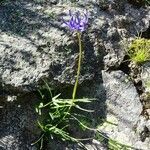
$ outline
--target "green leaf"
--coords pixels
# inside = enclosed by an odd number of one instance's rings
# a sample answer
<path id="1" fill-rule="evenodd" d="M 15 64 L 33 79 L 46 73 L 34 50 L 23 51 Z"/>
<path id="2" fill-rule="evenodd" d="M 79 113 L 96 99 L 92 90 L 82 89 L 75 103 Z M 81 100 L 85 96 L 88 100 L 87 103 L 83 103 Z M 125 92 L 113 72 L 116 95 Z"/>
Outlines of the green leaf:
<path id="1" fill-rule="evenodd" d="M 75 107 L 83 111 L 88 112 L 94 112 L 94 110 L 90 110 L 82 108 L 78 105 L 75 105 Z"/>

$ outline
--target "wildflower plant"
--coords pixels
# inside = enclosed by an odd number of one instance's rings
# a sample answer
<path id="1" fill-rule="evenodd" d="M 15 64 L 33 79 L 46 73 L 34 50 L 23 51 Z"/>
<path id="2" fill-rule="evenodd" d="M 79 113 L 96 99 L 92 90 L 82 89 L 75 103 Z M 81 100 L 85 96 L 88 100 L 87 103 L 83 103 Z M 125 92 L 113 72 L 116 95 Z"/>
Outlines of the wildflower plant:
<path id="1" fill-rule="evenodd" d="M 88 23 L 88 16 L 87 12 L 81 15 L 82 14 L 78 11 L 74 13 L 71 12 L 71 10 L 69 10 L 69 14 L 70 18 L 68 21 L 64 21 L 64 18 L 63 21 L 64 25 L 65 25 L 72 31 L 76 32 L 77 34 L 79 45 L 79 56 L 78 63 L 77 76 L 73 91 L 72 98 L 74 100 L 76 95 L 77 87 L 80 73 L 81 67 L 82 53 L 82 49 L 81 34 L 84 30 L 85 31 L 86 28 Z"/>
<path id="2" fill-rule="evenodd" d="M 63 141 L 75 142 L 76 143 L 84 149 L 90 150 L 83 144 L 83 142 L 81 141 L 83 141 L 95 138 L 93 137 L 84 138 L 80 139 L 75 137 L 70 134 L 69 130 L 71 126 L 70 123 L 74 122 L 73 126 L 77 125 L 80 129 L 84 131 L 87 130 L 92 131 L 101 137 L 108 140 L 110 139 L 102 133 L 96 129 L 89 127 L 92 120 L 91 121 L 89 117 L 87 118 L 82 112 L 90 113 L 94 111 L 80 107 L 83 106 L 88 103 L 90 103 L 95 99 L 84 98 L 80 99 L 75 97 L 77 96 L 76 95 L 79 79 L 81 69 L 82 55 L 82 50 L 83 52 L 82 46 L 81 35 L 84 30 L 85 32 L 88 22 L 88 16 L 87 12 L 82 14 L 78 11 L 78 12 L 73 13 L 69 10 L 69 15 L 70 19 L 66 21 L 63 18 L 63 24 L 68 27 L 71 31 L 76 32 L 78 38 L 79 46 L 79 53 L 78 62 L 77 73 L 75 82 L 72 94 L 72 97 L 67 99 L 62 99 L 60 98 L 61 94 L 58 94 L 54 96 L 52 91 L 47 82 L 44 81 L 46 86 L 47 93 L 47 97 L 40 89 L 39 92 L 43 101 L 36 107 L 36 111 L 39 115 L 38 124 L 42 131 L 42 134 L 40 138 L 34 143 L 33 144 L 39 143 L 40 141 L 40 149 L 42 149 L 44 139 L 47 138 L 47 134 L 51 139 L 59 139 Z M 48 100 L 49 98 L 49 102 L 44 102 Z M 109 142 L 112 143 L 112 141 Z"/>
<path id="3" fill-rule="evenodd" d="M 82 106 L 79 105 L 89 103 L 94 99 L 82 98 L 84 99 L 77 99 L 76 97 L 77 87 L 78 85 L 81 68 L 82 54 L 82 45 L 81 36 L 82 32 L 86 29 L 88 22 L 88 16 L 87 12 L 82 14 L 78 11 L 78 12 L 73 13 L 69 10 L 69 20 L 66 20 L 62 19 L 64 25 L 68 27 L 69 29 L 77 34 L 79 45 L 79 53 L 78 62 L 77 73 L 75 82 L 72 94 L 72 97 L 69 99 L 62 99 L 60 98 L 61 94 L 60 94 L 53 96 L 52 91 L 49 86 L 47 82 L 45 82 L 46 88 L 48 92 L 48 94 L 49 102 L 47 103 L 41 102 L 36 108 L 36 112 L 39 114 L 40 118 L 38 122 L 39 127 L 42 129 L 43 133 L 39 139 L 34 143 L 33 144 L 40 142 L 41 142 L 41 146 L 40 147 L 42 148 L 44 136 L 48 134 L 52 139 L 54 138 L 58 138 L 62 140 L 63 141 L 69 141 L 78 143 L 78 145 L 83 147 L 86 149 L 81 141 L 87 139 L 78 139 L 70 135 L 69 130 L 69 123 L 73 121 L 79 127 L 83 127 L 80 129 L 90 129 L 79 120 L 85 120 L 86 116 L 81 114 L 81 112 L 85 112 L 90 113 L 94 111 L 80 107 Z M 45 95 L 40 91 L 39 91 L 42 98 L 45 99 Z M 90 130 L 95 131 L 95 128 Z M 48 111 L 43 111 L 46 109 Z M 44 113 L 47 112 L 47 115 Z"/>
<path id="4" fill-rule="evenodd" d="M 85 31 L 86 28 L 88 23 L 88 13 L 86 12 L 82 14 L 78 11 L 74 13 L 71 12 L 71 10 L 69 10 L 69 13 L 70 19 L 67 21 L 66 22 L 63 18 L 63 24 L 67 26 L 71 31 L 76 31 L 74 32 L 80 33 L 84 31 Z"/>

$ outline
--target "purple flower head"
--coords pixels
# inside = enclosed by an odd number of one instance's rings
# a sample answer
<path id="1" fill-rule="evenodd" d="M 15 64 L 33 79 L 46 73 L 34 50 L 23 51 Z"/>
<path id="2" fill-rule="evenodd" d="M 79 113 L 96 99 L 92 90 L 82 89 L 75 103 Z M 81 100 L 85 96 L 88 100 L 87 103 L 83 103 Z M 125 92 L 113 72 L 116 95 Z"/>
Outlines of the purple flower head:
<path id="1" fill-rule="evenodd" d="M 69 10 L 69 14 L 70 18 L 68 21 L 64 21 L 64 18 L 63 20 L 65 25 L 69 27 L 72 31 L 77 31 L 81 32 L 85 31 L 88 21 L 88 17 L 87 12 L 82 14 L 78 11 L 74 13 L 71 12 L 71 10 Z"/>

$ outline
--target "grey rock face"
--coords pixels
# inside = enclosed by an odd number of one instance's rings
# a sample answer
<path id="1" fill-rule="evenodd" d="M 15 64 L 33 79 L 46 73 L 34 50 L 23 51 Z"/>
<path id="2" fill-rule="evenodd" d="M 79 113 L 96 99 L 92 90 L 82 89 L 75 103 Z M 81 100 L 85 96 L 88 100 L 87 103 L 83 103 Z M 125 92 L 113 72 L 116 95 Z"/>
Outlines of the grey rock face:
<path id="1" fill-rule="evenodd" d="M 141 80 L 142 78 L 143 85 L 145 89 L 145 92 L 150 92 L 150 62 L 146 62 L 148 63 L 145 63 L 142 67 Z"/>
<path id="2" fill-rule="evenodd" d="M 107 72 L 103 71 L 102 74 L 103 78 L 104 86 L 106 90 L 106 94 L 107 114 L 107 120 L 113 123 L 114 123 L 118 125 L 114 125 L 106 123 L 99 127 L 100 131 L 104 132 L 105 133 L 111 138 L 117 140 L 117 141 L 134 147 L 138 149 L 148 150 L 150 147 L 149 143 L 150 139 L 146 137 L 144 141 L 141 140 L 140 135 L 143 131 L 145 127 L 146 123 L 145 119 L 141 116 L 142 108 L 142 106 L 137 92 L 133 84 L 128 78 L 122 71 L 117 71 Z M 98 93 L 101 92 L 100 88 Z"/>
<path id="3" fill-rule="evenodd" d="M 40 83 L 41 78 L 47 79 L 55 83 L 73 84 L 75 80 L 78 51 L 78 46 L 76 36 L 72 36 L 71 32 L 62 26 L 61 17 L 65 16 L 69 9 L 74 10 L 83 10 L 82 4 L 81 0 L 77 3 L 72 3 L 68 1 L 63 2 L 59 1 L 54 1 L 54 3 L 46 3 L 46 1 L 42 1 L 38 2 L 29 0 L 21 0 L 19 1 L 7 2 L 0 5 L 0 79 L 3 84 L 4 84 L 5 88 L 21 91 L 30 91 L 36 89 Z M 83 35 L 84 49 L 84 55 L 82 71 L 81 72 L 80 83 L 84 81 L 93 79 L 95 73 L 102 69 L 103 65 L 107 69 L 113 67 L 118 67 L 123 59 L 124 57 L 124 50 L 121 44 L 122 40 L 122 37 L 127 39 L 135 35 L 137 30 L 140 31 L 145 31 L 149 25 L 148 19 L 149 21 L 148 9 L 136 9 L 123 1 L 120 3 L 113 1 L 108 1 L 105 5 L 107 6 L 105 10 L 98 1 L 87 1 L 83 8 L 89 10 L 89 27 Z"/>
<path id="4" fill-rule="evenodd" d="M 113 112 L 115 115 L 115 116 L 119 118 L 125 126 L 121 126 L 124 128 L 124 127 L 128 127 L 132 128 L 136 123 L 137 122 L 142 111 L 142 106 L 137 92 L 133 84 L 132 83 L 124 73 L 120 71 L 115 71 L 110 73 L 104 72 L 103 73 L 103 80 L 106 88 L 107 94 L 107 98 L 108 110 Z"/>

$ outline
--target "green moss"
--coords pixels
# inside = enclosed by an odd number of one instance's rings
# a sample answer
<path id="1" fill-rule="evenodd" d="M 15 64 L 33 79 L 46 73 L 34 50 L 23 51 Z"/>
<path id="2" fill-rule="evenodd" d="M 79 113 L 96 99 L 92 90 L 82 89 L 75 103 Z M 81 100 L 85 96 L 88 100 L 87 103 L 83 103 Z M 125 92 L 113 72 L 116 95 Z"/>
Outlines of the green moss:
<path id="1" fill-rule="evenodd" d="M 138 38 L 136 39 L 135 39 L 129 47 L 128 52 L 128 54 L 131 60 L 136 63 L 139 64 L 144 63 L 146 61 L 150 60 L 150 40 L 142 38 Z"/>

